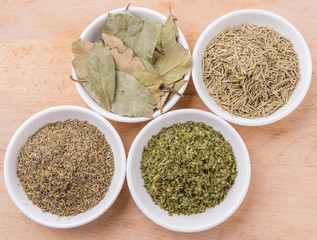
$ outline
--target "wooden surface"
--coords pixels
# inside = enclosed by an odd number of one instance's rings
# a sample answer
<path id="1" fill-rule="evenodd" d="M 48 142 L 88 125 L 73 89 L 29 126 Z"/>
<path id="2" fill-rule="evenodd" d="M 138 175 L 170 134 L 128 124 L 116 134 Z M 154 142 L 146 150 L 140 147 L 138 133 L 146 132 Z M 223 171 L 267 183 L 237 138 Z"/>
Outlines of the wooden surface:
<path id="1" fill-rule="evenodd" d="M 0 6 L 0 147 L 0 239 L 139 239 L 270 239 L 317 239 L 317 79 L 314 71 L 311 85 L 306 97 L 298 108 L 286 118 L 269 126 L 255 127 L 234 126 L 244 140 L 249 151 L 252 169 L 250 188 L 243 203 L 233 216 L 221 225 L 203 232 L 192 234 L 177 233 L 159 227 L 144 216 L 135 204 L 125 183 L 119 197 L 108 211 L 95 221 L 79 228 L 64 230 L 51 229 L 40 225 L 27 218 L 15 207 L 6 190 L 3 178 L 3 161 L 6 149 L 11 137 L 20 125 L 28 118 L 39 111 L 52 106 L 69 104 L 87 107 L 78 94 L 73 83 L 68 79 L 71 72 L 71 43 L 76 40 L 88 24 L 100 15 L 115 8 L 126 6 L 128 2 L 107 0 L 101 1 L 38 1 L 34 0 L 16 1 L 2 1 Z M 179 20 L 178 25 L 187 39 L 192 52 L 199 36 L 208 25 L 217 18 L 231 11 L 246 8 L 257 8 L 271 11 L 287 19 L 302 33 L 311 51 L 314 69 L 317 59 L 317 2 L 312 0 L 296 1 L 283 0 L 257 1 L 194 0 L 186 1 L 144 0 L 142 1 L 131 1 L 131 5 L 151 8 L 167 16 L 170 5 Z M 146 123 L 127 124 L 110 121 L 121 135 L 127 154 L 134 138 Z M 191 80 L 184 96 L 172 110 L 184 108 L 193 108 L 208 110 L 195 91 Z"/>

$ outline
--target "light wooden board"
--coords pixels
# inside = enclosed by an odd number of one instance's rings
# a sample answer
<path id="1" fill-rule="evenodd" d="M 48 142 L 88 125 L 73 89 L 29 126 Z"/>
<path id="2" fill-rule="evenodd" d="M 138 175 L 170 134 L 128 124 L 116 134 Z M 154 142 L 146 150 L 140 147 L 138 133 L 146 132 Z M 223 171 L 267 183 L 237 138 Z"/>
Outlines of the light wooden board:
<path id="1" fill-rule="evenodd" d="M 177 233 L 159 227 L 144 216 L 134 203 L 125 183 L 119 196 L 112 207 L 101 217 L 89 224 L 75 229 L 61 230 L 46 228 L 28 219 L 13 204 L 5 188 L 3 177 L 3 161 L 7 145 L 19 125 L 36 112 L 52 106 L 69 104 L 87 107 L 78 94 L 73 83 L 68 79 L 71 72 L 71 43 L 76 40 L 87 25 L 98 16 L 112 9 L 126 6 L 128 2 L 120 0 L 116 1 L 63 1 L 59 0 L 53 1 L 14 1 L 0 1 L 0 176 L 0 239 L 120 239 L 276 239 L 317 239 L 317 80 L 314 70 L 311 86 L 303 102 L 294 112 L 284 119 L 268 126 L 252 127 L 234 126 L 246 143 L 251 158 L 252 174 L 249 191 L 241 206 L 232 217 L 222 224 L 212 229 L 200 233 L 190 234 Z M 252 8 L 268 10 L 280 15 L 295 25 L 305 38 L 312 54 L 314 69 L 317 63 L 317 2 L 312 0 L 293 1 L 285 0 L 238 1 L 212 0 L 171 1 L 161 0 L 143 1 L 131 1 L 131 5 L 151 8 L 167 16 L 169 5 L 179 20 L 178 25 L 184 34 L 192 52 L 199 36 L 208 25 L 217 18 L 233 10 Z M 111 121 L 121 136 L 127 153 L 134 138 L 146 123 L 125 124 Z M 191 81 L 184 96 L 172 110 L 184 108 L 193 108 L 208 110 L 195 91 Z"/>

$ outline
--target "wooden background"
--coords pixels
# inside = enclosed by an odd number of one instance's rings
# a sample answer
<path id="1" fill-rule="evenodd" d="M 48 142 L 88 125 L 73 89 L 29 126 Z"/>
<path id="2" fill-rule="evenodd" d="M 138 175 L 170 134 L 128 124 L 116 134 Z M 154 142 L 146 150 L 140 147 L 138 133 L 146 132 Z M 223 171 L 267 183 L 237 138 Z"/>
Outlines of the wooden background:
<path id="1" fill-rule="evenodd" d="M 27 0 L 23 1 L 9 0 L 0 0 L 0 165 L 0 239 L 139 239 L 282 239 L 317 239 L 317 80 L 314 70 L 311 85 L 306 97 L 298 108 L 286 118 L 269 126 L 255 127 L 234 126 L 246 143 L 251 158 L 252 172 L 250 187 L 245 199 L 241 206 L 234 215 L 221 225 L 203 232 L 192 234 L 177 233 L 159 227 L 144 216 L 135 204 L 125 183 L 118 198 L 110 209 L 98 219 L 84 226 L 73 229 L 61 230 L 44 227 L 28 219 L 15 207 L 5 188 L 3 177 L 3 161 L 7 145 L 17 128 L 28 118 L 39 111 L 52 106 L 69 104 L 87 107 L 77 92 L 73 83 L 68 79 L 71 72 L 71 43 L 76 40 L 89 23 L 102 14 L 115 8 L 127 6 L 128 1 L 84 1 L 66 0 L 45 1 Z M 153 9 L 167 16 L 170 5 L 179 20 L 178 25 L 187 39 L 192 52 L 199 36 L 206 27 L 217 18 L 231 11 L 248 8 L 269 10 L 287 19 L 302 33 L 311 51 L 314 69 L 317 59 L 317 1 L 301 0 L 294 1 L 284 0 L 238 1 L 212 0 L 168 1 L 164 0 L 140 1 L 132 1 L 132 6 L 140 6 Z M 121 135 L 127 153 L 134 138 L 146 123 L 127 124 L 110 121 Z M 208 110 L 195 91 L 191 80 L 184 97 L 175 106 L 172 110 L 184 108 L 194 108 Z"/>

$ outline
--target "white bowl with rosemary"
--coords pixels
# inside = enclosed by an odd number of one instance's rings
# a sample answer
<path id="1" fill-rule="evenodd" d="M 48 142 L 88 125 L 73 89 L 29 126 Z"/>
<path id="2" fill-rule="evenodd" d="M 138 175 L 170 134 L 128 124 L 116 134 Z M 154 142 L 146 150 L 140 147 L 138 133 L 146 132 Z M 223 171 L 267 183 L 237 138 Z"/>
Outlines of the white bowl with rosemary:
<path id="1" fill-rule="evenodd" d="M 246 195 L 249 185 L 251 172 L 248 151 L 242 139 L 232 126 L 218 116 L 205 111 L 193 109 L 183 109 L 169 112 L 153 120 L 142 129 L 135 139 L 129 151 L 127 163 L 127 181 L 130 192 L 139 209 L 153 222 L 167 229 L 180 232 L 198 232 L 212 228 L 228 219 L 238 208 Z"/>
<path id="2" fill-rule="evenodd" d="M 311 81 L 312 71 L 312 62 L 310 52 L 304 39 L 298 30 L 290 23 L 282 17 L 267 11 L 251 9 L 247 9 L 229 13 L 217 19 L 206 28 L 199 38 L 194 48 L 192 74 L 195 87 L 202 100 L 210 110 L 222 118 L 236 124 L 250 126 L 266 125 L 277 121 L 287 116 L 300 104 L 307 92 Z"/>
<path id="3" fill-rule="evenodd" d="M 144 7 L 128 7 L 113 10 L 95 19 L 82 33 L 79 40 L 75 41 L 72 46 L 74 57 L 72 63 L 73 67 L 71 79 L 75 81 L 76 88 L 82 98 L 89 107 L 106 118 L 121 122 L 139 122 L 149 120 L 169 110 L 182 96 L 188 84 L 192 59 L 186 39 L 176 24 L 176 18 L 171 11 L 168 18 L 153 10 Z"/>
<path id="4" fill-rule="evenodd" d="M 126 157 L 124 147 L 120 137 L 112 125 L 100 115 L 86 108 L 74 106 L 59 106 L 46 109 L 32 116 L 21 125 L 13 136 L 7 148 L 4 161 L 4 177 L 7 190 L 12 200 L 20 211 L 32 220 L 44 226 L 55 228 L 71 228 L 83 225 L 92 221 L 104 213 L 113 204 L 120 192 L 125 178 L 126 164 Z"/>

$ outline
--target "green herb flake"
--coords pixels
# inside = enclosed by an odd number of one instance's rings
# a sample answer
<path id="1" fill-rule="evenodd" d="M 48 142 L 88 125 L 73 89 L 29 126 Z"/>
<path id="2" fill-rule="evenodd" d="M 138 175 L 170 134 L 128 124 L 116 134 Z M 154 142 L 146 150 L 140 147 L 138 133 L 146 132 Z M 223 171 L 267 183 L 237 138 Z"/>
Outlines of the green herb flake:
<path id="1" fill-rule="evenodd" d="M 221 203 L 225 198 L 229 190 L 235 182 L 237 174 L 237 166 L 231 145 L 224 138 L 221 133 L 203 123 L 189 121 L 185 123 L 178 123 L 166 128 L 163 128 L 160 133 L 152 137 L 143 151 L 141 163 L 141 173 L 144 180 L 144 186 L 154 202 L 161 208 L 167 211 L 169 215 L 177 214 L 190 215 L 205 212 L 207 208 L 211 208 Z"/>

